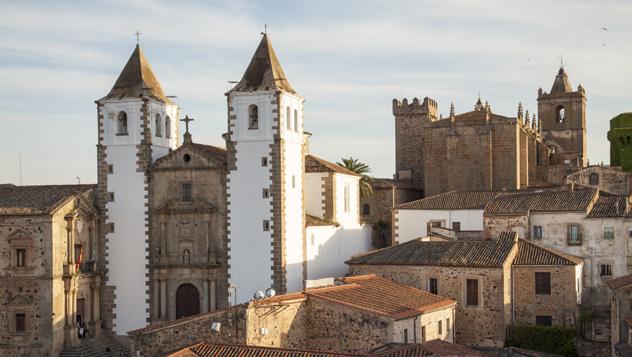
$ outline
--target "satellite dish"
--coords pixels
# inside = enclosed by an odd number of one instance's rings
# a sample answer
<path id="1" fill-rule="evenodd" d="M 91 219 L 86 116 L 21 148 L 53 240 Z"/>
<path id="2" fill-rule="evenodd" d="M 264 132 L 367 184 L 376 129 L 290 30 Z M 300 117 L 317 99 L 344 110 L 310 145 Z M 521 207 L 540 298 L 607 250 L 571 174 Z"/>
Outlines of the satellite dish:
<path id="1" fill-rule="evenodd" d="M 220 332 L 221 327 L 221 323 L 216 321 L 213 321 L 211 325 L 211 330 L 214 332 Z"/>
<path id="2" fill-rule="evenodd" d="M 263 291 L 259 290 L 255 292 L 253 296 L 255 300 L 262 300 L 265 296 Z"/>
<path id="3" fill-rule="evenodd" d="M 275 296 L 276 295 L 276 291 L 272 288 L 268 288 L 265 292 L 265 295 L 270 298 Z"/>

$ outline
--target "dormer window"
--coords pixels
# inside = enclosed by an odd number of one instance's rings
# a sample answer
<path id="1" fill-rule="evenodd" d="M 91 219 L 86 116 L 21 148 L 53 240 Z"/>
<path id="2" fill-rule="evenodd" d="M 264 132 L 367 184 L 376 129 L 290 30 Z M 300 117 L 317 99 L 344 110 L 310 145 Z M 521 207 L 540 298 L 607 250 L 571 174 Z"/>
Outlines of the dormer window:
<path id="1" fill-rule="evenodd" d="M 171 120 L 169 116 L 166 116 L 165 123 L 165 137 L 167 138 L 171 138 Z"/>
<path id="2" fill-rule="evenodd" d="M 255 105 L 250 105 L 249 108 L 249 116 L 248 129 L 258 129 L 258 107 Z"/>
<path id="3" fill-rule="evenodd" d="M 155 119 L 155 135 L 156 137 L 160 137 L 162 136 L 162 132 L 161 118 L 159 114 L 156 114 Z"/>
<path id="4" fill-rule="evenodd" d="M 565 111 L 564 107 L 560 105 L 560 106 L 557 107 L 556 112 L 556 121 L 559 123 L 563 123 L 565 119 Z"/>
<path id="5" fill-rule="evenodd" d="M 118 114 L 117 121 L 117 130 L 116 134 L 119 135 L 128 135 L 128 127 L 127 116 L 126 112 L 122 111 L 121 110 Z"/>

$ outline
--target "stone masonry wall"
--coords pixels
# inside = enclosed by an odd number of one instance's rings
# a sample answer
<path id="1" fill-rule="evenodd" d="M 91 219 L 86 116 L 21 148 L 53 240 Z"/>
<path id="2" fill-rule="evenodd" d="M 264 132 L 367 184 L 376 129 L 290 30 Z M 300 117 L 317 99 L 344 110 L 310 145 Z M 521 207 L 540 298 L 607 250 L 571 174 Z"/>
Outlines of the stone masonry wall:
<path id="1" fill-rule="evenodd" d="M 502 268 L 473 268 L 418 266 L 403 266 L 355 265 L 350 267 L 351 275 L 374 274 L 391 279 L 400 283 L 410 285 L 423 290 L 427 290 L 427 282 L 430 277 L 438 279 L 438 295 L 450 298 L 457 301 L 455 321 L 455 343 L 476 346 L 500 346 L 504 345 L 505 327 L 504 309 L 505 305 L 505 289 Z M 465 307 L 465 279 L 479 279 L 479 307 Z"/>
<path id="2" fill-rule="evenodd" d="M 577 303 L 576 280 L 580 278 L 575 276 L 575 266 L 513 266 L 514 291 L 519 292 L 514 295 L 514 324 L 535 324 L 537 315 L 551 315 L 553 325 L 575 327 L 580 307 Z M 535 295 L 535 272 L 549 272 L 551 279 L 551 295 Z"/>

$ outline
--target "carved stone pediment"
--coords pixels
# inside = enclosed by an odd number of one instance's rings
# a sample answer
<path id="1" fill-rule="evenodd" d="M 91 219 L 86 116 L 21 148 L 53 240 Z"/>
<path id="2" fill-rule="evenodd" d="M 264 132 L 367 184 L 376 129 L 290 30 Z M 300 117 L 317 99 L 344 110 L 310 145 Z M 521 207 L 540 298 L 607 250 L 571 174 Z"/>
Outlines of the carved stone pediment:
<path id="1" fill-rule="evenodd" d="M 18 294 L 11 297 L 9 297 L 7 301 L 7 305 L 14 306 L 29 306 L 32 304 L 32 300 L 29 298 L 21 294 Z"/>
<path id="2" fill-rule="evenodd" d="M 193 213 L 198 212 L 211 213 L 216 211 L 215 207 L 208 203 L 198 199 L 195 199 L 191 202 L 183 202 L 178 199 L 173 199 L 168 201 L 161 207 L 157 211 L 164 214 L 175 213 Z"/>
<path id="3" fill-rule="evenodd" d="M 29 243 L 32 239 L 32 235 L 28 232 L 24 230 L 20 229 L 18 229 L 8 235 L 8 241 L 11 243 L 15 241 L 29 241 Z"/>

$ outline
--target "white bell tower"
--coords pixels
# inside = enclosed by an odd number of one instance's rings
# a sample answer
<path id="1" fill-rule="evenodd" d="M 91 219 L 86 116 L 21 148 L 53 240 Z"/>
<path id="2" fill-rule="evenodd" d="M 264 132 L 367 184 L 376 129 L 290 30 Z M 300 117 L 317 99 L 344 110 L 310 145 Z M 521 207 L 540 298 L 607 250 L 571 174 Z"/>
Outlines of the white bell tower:
<path id="1" fill-rule="evenodd" d="M 101 212 L 100 242 L 105 242 L 104 254 L 100 267 L 105 269 L 107 279 L 102 291 L 103 318 L 115 334 L 124 335 L 128 331 L 146 326 L 149 316 L 148 247 L 148 201 L 151 196 L 148 187 L 146 171 L 151 163 L 178 146 L 178 106 L 167 97 L 138 44 L 108 95 L 96 101 L 98 113 L 98 202 Z"/>
<path id="2" fill-rule="evenodd" d="M 303 98 L 298 95 L 288 82 L 266 33 L 264 34 L 247 69 L 239 83 L 226 94 L 228 98 L 228 131 L 225 136 L 228 153 L 228 227 L 230 303 L 240 303 L 251 299 L 255 291 L 273 288 L 279 293 L 302 290 L 304 278 L 304 231 L 303 183 L 304 161 L 303 115 Z"/>

